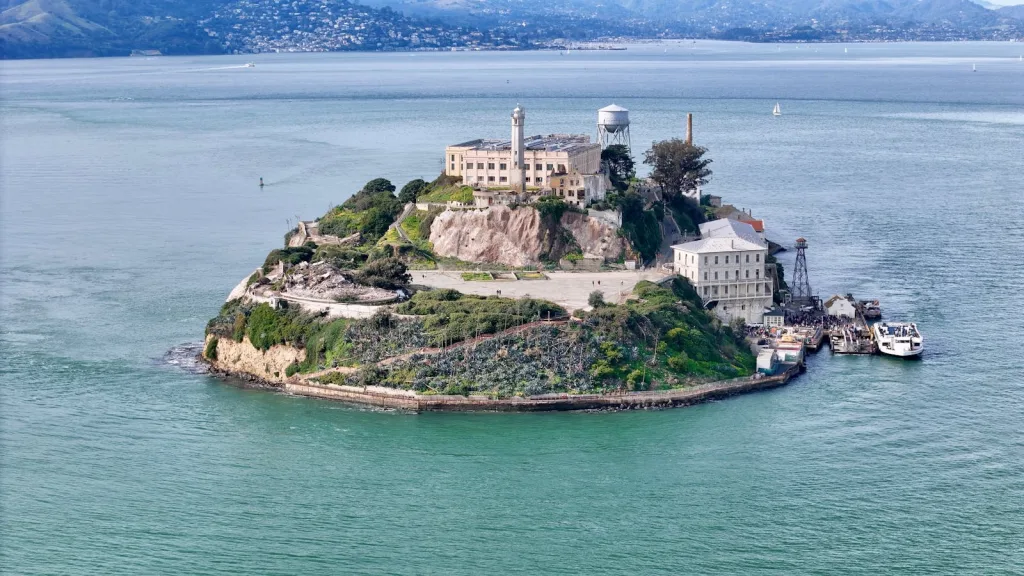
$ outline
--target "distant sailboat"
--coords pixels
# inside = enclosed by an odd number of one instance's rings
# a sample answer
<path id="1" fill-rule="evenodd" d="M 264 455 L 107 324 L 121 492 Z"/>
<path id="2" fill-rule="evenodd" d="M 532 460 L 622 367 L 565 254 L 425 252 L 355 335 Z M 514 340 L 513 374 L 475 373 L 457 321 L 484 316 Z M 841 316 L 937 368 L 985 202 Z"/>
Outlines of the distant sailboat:
<path id="1" fill-rule="evenodd" d="M 780 104 L 777 102 L 772 112 L 773 117 L 774 116 L 781 116 L 781 113 Z"/>
<path id="2" fill-rule="evenodd" d="M 976 64 L 972 64 L 972 72 L 976 72 L 977 71 Z"/>

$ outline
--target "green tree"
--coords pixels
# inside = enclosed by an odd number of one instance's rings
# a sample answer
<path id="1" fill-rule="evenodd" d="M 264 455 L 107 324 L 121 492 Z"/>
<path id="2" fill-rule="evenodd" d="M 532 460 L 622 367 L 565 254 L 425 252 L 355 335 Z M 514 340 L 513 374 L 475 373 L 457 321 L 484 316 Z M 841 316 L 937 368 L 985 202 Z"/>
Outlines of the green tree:
<path id="1" fill-rule="evenodd" d="M 599 308 L 605 305 L 604 295 L 601 291 L 595 290 L 590 293 L 588 299 L 588 304 L 593 308 Z"/>
<path id="2" fill-rule="evenodd" d="M 398 196 L 398 200 L 403 204 L 405 204 L 416 201 L 417 197 L 425 190 L 428 185 L 427 182 L 422 179 L 414 179 L 406 184 L 402 189 Z"/>
<path id="3" fill-rule="evenodd" d="M 644 163 L 652 167 L 651 179 L 659 185 L 664 195 L 677 196 L 703 185 L 710 180 L 712 172 L 708 167 L 711 162 L 710 158 L 703 158 L 708 149 L 693 145 L 679 139 L 671 139 L 652 143 L 651 149 L 645 152 Z"/>
<path id="4" fill-rule="evenodd" d="M 628 148 L 624 145 L 616 144 L 608 147 L 602 151 L 601 156 L 602 163 L 607 167 L 609 173 L 609 177 L 614 188 L 621 192 L 625 191 L 629 185 L 629 181 L 635 176 L 635 162 L 629 153 Z"/>
<path id="5" fill-rule="evenodd" d="M 362 190 L 370 194 L 374 194 L 384 192 L 389 193 L 393 193 L 396 189 L 395 185 L 385 178 L 376 178 L 366 183 Z"/>

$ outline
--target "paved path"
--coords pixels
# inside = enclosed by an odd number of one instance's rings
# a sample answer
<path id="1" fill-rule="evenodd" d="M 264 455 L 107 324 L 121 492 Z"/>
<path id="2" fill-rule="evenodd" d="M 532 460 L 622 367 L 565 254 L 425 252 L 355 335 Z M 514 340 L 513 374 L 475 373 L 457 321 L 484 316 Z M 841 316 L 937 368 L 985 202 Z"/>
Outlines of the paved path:
<path id="1" fill-rule="evenodd" d="M 642 280 L 655 281 L 665 278 L 668 273 L 654 269 L 638 271 L 586 272 L 545 272 L 549 280 L 515 280 L 469 281 L 463 280 L 460 271 L 412 271 L 413 283 L 438 288 L 454 289 L 467 294 L 494 296 L 500 290 L 503 297 L 519 298 L 528 296 L 552 301 L 563 306 L 570 312 L 576 309 L 589 307 L 587 303 L 590 292 L 597 290 L 603 293 L 606 301 L 610 303 L 620 303 L 630 295 L 634 286 Z"/>

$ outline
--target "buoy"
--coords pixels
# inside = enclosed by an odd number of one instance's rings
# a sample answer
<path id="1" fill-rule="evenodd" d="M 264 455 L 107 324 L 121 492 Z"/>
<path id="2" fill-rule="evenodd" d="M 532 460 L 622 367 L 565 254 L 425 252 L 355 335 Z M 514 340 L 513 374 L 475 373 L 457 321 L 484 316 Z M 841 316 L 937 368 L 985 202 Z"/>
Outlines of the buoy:
<path id="1" fill-rule="evenodd" d="M 260 177 L 260 180 L 259 185 L 261 188 L 264 187 L 264 182 L 262 177 Z"/>

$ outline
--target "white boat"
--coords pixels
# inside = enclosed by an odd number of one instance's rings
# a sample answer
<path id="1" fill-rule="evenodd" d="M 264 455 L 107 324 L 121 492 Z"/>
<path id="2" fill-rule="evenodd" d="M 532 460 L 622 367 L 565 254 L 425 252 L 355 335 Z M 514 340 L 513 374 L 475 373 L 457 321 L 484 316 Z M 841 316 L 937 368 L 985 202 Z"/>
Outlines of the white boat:
<path id="1" fill-rule="evenodd" d="M 880 322 L 873 325 L 872 329 L 879 351 L 883 354 L 901 357 L 912 357 L 920 355 L 923 351 L 923 338 L 914 323 L 891 322 Z"/>
<path id="2" fill-rule="evenodd" d="M 245 67 L 249 68 L 253 68 L 255 67 L 255 63 L 253 62 L 247 62 L 249 63 L 245 64 Z"/>
<path id="3" fill-rule="evenodd" d="M 781 113 L 780 104 L 777 102 L 772 112 L 773 117 L 774 116 L 781 116 Z"/>

